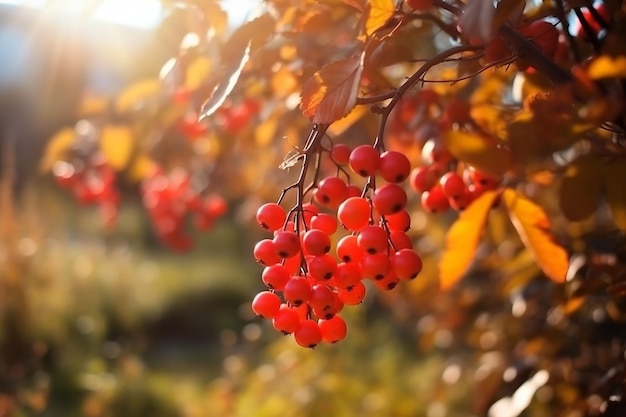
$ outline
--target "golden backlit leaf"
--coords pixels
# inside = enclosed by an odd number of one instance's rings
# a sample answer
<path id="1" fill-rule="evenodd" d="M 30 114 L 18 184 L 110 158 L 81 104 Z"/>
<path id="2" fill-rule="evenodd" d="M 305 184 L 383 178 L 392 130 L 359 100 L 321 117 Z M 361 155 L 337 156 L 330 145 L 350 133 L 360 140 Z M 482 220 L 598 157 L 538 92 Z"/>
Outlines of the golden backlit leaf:
<path id="1" fill-rule="evenodd" d="M 201 56 L 195 58 L 189 63 L 187 68 L 186 75 L 185 84 L 187 88 L 191 90 L 195 90 L 199 88 L 203 83 L 205 83 L 211 72 L 212 68 L 212 62 L 208 58 Z"/>
<path id="2" fill-rule="evenodd" d="M 488 191 L 475 200 L 466 210 L 462 212 L 457 220 L 453 223 L 446 236 L 446 246 L 439 263 L 440 285 L 442 289 L 448 289 L 461 279 L 471 264 L 473 260 L 487 222 L 488 215 L 495 201 L 498 197 L 500 193 L 497 191 Z"/>
<path id="3" fill-rule="evenodd" d="M 134 136 L 130 127 L 123 125 L 107 125 L 101 130 L 100 139 L 100 149 L 105 156 L 109 165 L 114 169 L 120 171 L 126 168 L 135 146 L 134 140 Z"/>
<path id="4" fill-rule="evenodd" d="M 271 83 L 273 93 L 276 97 L 283 98 L 288 96 L 295 92 L 299 86 L 298 80 L 293 71 L 286 66 L 281 66 L 277 71 L 273 72 L 270 83 Z"/>
<path id="5" fill-rule="evenodd" d="M 367 35 L 371 35 L 378 29 L 384 25 L 395 13 L 395 9 L 393 0 L 370 0 L 368 17 L 366 23 L 366 31 Z"/>
<path id="6" fill-rule="evenodd" d="M 626 78 L 626 56 L 619 56 L 614 58 L 607 55 L 601 55 L 593 60 L 590 65 L 588 71 L 588 75 L 591 79 L 614 78 Z"/>
<path id="7" fill-rule="evenodd" d="M 606 166 L 605 184 L 608 202 L 614 222 L 621 230 L 626 231 L 626 187 L 623 182 L 626 178 L 626 160 L 622 159 L 617 159 Z"/>
<path id="8" fill-rule="evenodd" d="M 364 115 L 369 114 L 369 109 L 365 106 L 358 106 L 353 108 L 347 116 L 331 124 L 327 132 L 332 136 L 338 136 L 342 134 L 361 119 Z"/>
<path id="9" fill-rule="evenodd" d="M 580 221 L 589 217 L 596 211 L 602 194 L 604 171 L 604 163 L 602 159 L 595 155 L 583 155 L 570 163 L 567 168 L 559 188 L 559 196 L 558 200 L 560 209 L 566 218 L 572 221 Z"/>
<path id="10" fill-rule="evenodd" d="M 331 123 L 347 115 L 356 104 L 358 90 L 363 70 L 363 54 L 331 63 L 323 67 L 303 84 L 301 96 L 301 110 L 304 116 L 309 118 L 314 123 Z"/>
<path id="11" fill-rule="evenodd" d="M 64 128 L 54 134 L 47 144 L 39 167 L 42 172 L 48 172 L 56 161 L 64 160 L 69 150 L 74 143 L 76 135 L 75 129 L 68 127 L 69 128 Z"/>
<path id="12" fill-rule="evenodd" d="M 114 104 L 115 111 L 119 114 L 126 114 L 137 110 L 145 106 L 147 102 L 152 102 L 163 92 L 163 84 L 157 79 L 147 79 L 133 84 L 128 87 L 119 94 Z"/>
<path id="13" fill-rule="evenodd" d="M 154 161 L 148 156 L 145 154 L 141 153 L 134 156 L 130 162 L 129 162 L 127 170 L 127 177 L 133 182 L 137 183 L 149 176 L 153 174 L 157 166 L 156 162 Z"/>
<path id="14" fill-rule="evenodd" d="M 513 163 L 509 150 L 496 144 L 494 140 L 475 133 L 450 130 L 443 135 L 443 140 L 446 146 L 456 158 L 480 170 L 498 177 L 513 168 Z"/>
<path id="15" fill-rule="evenodd" d="M 568 267 L 568 257 L 566 251 L 556 243 L 550 229 L 550 222 L 542 208 L 524 196 L 511 189 L 507 189 L 502 193 L 502 198 L 510 218 L 522 241 L 533 256 L 538 265 L 547 276 L 554 281 L 560 283 L 564 282 Z"/>

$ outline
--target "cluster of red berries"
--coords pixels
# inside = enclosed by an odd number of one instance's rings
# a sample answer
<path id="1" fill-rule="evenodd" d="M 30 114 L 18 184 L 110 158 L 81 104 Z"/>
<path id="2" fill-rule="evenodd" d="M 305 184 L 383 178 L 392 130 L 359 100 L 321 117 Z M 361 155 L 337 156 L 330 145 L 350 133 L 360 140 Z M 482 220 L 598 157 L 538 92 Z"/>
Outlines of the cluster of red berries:
<path id="1" fill-rule="evenodd" d="M 227 209 L 227 203 L 221 196 L 214 194 L 203 196 L 194 189 L 191 178 L 187 172 L 181 169 L 173 170 L 166 174 L 162 169 L 155 169 L 153 173 L 144 179 L 141 185 L 142 200 L 152 222 L 154 228 L 160 240 L 173 250 L 182 251 L 190 250 L 194 244 L 194 239 L 185 232 L 185 226 L 187 218 L 190 214 L 194 216 L 196 229 L 204 231 L 211 229 L 216 219 L 224 215 Z"/>
<path id="2" fill-rule="evenodd" d="M 413 190 L 421 194 L 421 203 L 424 209 L 432 213 L 442 213 L 447 211 L 451 208 L 458 211 L 464 210 L 474 200 L 487 190 L 496 189 L 500 184 L 500 179 L 468 166 L 459 172 L 458 162 L 450 153 L 441 142 L 436 139 L 430 139 L 422 149 L 422 156 L 426 164 L 413 169 L 410 176 L 410 185 Z"/>
<path id="3" fill-rule="evenodd" d="M 101 154 L 96 154 L 88 158 L 77 160 L 73 162 L 57 161 L 53 166 L 52 171 L 55 181 L 60 187 L 71 190 L 80 205 L 98 205 L 103 223 L 107 227 L 113 227 L 117 219 L 118 209 L 120 201 L 120 194 L 116 186 L 116 173 Z"/>
<path id="4" fill-rule="evenodd" d="M 410 162 L 404 154 L 394 151 L 381 152 L 368 144 L 351 149 L 338 143 L 330 151 L 330 157 L 338 166 L 347 165 L 355 174 L 368 179 L 364 192 L 335 175 L 319 180 L 313 192 L 313 203 L 306 203 L 288 212 L 277 203 L 266 203 L 257 210 L 256 219 L 260 226 L 273 233 L 273 238 L 260 240 L 253 250 L 256 261 L 265 266 L 261 278 L 267 289 L 259 293 L 252 302 L 252 310 L 261 317 L 272 320 L 273 327 L 284 334 L 293 334 L 297 343 L 305 347 L 313 347 L 324 341 L 330 343 L 338 342 L 346 336 L 347 328 L 344 320 L 338 314 L 344 306 L 360 305 L 366 294 L 365 281 L 370 281 L 380 290 L 391 290 L 401 281 L 414 279 L 422 269 L 421 257 L 413 250 L 413 243 L 407 232 L 410 227 L 410 215 L 406 210 L 407 194 L 400 184 L 408 178 L 411 170 Z M 332 255 L 333 237 L 340 227 L 346 232 L 337 242 Z M 383 179 L 384 183 L 376 186 L 376 181 Z"/>

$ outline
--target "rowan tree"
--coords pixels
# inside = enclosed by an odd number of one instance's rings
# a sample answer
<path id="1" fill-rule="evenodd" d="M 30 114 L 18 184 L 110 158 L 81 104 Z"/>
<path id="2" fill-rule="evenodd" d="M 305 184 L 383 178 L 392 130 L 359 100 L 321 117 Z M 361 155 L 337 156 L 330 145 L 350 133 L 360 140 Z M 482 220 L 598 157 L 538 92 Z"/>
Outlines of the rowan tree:
<path id="1" fill-rule="evenodd" d="M 106 224 L 113 226 L 120 197 L 115 184 L 135 184 L 160 239 L 175 250 L 189 250 L 193 244 L 185 231 L 185 218 L 193 215 L 196 227 L 206 229 L 236 201 L 242 218 L 268 233 L 250 252 L 262 266 L 258 274 L 264 288 L 252 301 L 252 310 L 305 348 L 350 337 L 340 312 L 377 291 L 392 309 L 407 301 L 416 320 L 427 312 L 455 334 L 456 344 L 499 353 L 502 359 L 478 385 L 486 392 L 474 407 L 497 416 L 504 372 L 514 369 L 519 387 L 525 380 L 534 391 L 547 384 L 555 390 L 549 402 L 555 415 L 623 415 L 626 338 L 626 245 L 626 172 L 624 95 L 626 74 L 626 9 L 620 0 L 590 1 L 462 0 L 265 0 L 257 16 L 230 33 L 217 1 L 189 1 L 184 6 L 193 22 L 178 51 L 156 77 L 133 85 L 110 101 L 85 100 L 78 123 L 53 136 L 41 166 L 84 204 L 99 204 Z M 423 220 L 447 225 L 444 239 L 428 236 Z M 418 335 L 422 349 L 433 344 L 431 331 Z"/>

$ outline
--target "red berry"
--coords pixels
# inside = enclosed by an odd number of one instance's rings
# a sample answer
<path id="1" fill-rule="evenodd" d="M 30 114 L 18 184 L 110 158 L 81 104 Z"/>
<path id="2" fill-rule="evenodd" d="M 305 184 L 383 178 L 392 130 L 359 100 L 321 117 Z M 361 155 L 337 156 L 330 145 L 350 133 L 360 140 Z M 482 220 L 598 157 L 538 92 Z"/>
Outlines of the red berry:
<path id="1" fill-rule="evenodd" d="M 424 209 L 432 213 L 442 213 L 448 210 L 450 206 L 449 202 L 447 198 L 444 194 L 440 186 L 436 186 L 429 191 L 423 193 L 421 197 L 421 203 Z"/>
<path id="2" fill-rule="evenodd" d="M 331 247 L 330 237 L 325 233 L 319 230 L 315 229 L 309 229 L 304 235 L 302 241 L 302 245 L 305 253 L 312 255 L 321 255 L 330 251 Z"/>
<path id="3" fill-rule="evenodd" d="M 262 281 L 268 288 L 279 291 L 283 290 L 286 283 L 290 280 L 292 274 L 284 265 L 276 264 L 265 267 L 262 273 Z"/>
<path id="4" fill-rule="evenodd" d="M 429 166 L 421 166 L 413 169 L 410 175 L 409 183 L 412 189 L 418 193 L 421 193 L 430 190 L 437 182 L 439 177 L 438 172 L 434 170 Z"/>
<path id="5" fill-rule="evenodd" d="M 254 256 L 256 261 L 264 265 L 273 265 L 279 263 L 281 259 L 276 253 L 275 246 L 272 240 L 268 239 L 263 239 L 256 244 L 254 248 Z"/>
<path id="6" fill-rule="evenodd" d="M 555 26 L 548 22 L 542 20 L 538 20 L 533 22 L 529 25 L 520 29 L 520 32 L 527 37 L 541 49 L 543 53 L 550 57 L 553 57 L 556 51 L 558 43 L 559 33 Z"/>
<path id="7" fill-rule="evenodd" d="M 365 254 L 360 262 L 362 277 L 365 279 L 379 280 L 384 278 L 391 269 L 391 263 L 389 257 L 386 253 L 377 253 L 375 254 Z"/>
<path id="8" fill-rule="evenodd" d="M 282 304 L 272 320 L 273 327 L 284 334 L 289 334 L 294 333 L 299 326 L 301 321 L 300 313 L 295 309 L 288 306 L 286 304 Z"/>
<path id="9" fill-rule="evenodd" d="M 455 172 L 451 171 L 452 172 L 448 172 L 441 177 L 439 183 L 441 187 L 443 193 L 447 198 L 451 199 L 455 199 L 460 197 L 467 191 L 467 187 L 461 176 Z"/>
<path id="10" fill-rule="evenodd" d="M 319 281 L 326 281 L 331 279 L 335 273 L 337 267 L 337 263 L 333 256 L 326 254 L 323 255 L 308 257 L 307 264 L 310 276 L 314 278 Z"/>
<path id="11" fill-rule="evenodd" d="M 411 221 L 411 217 L 407 210 L 400 210 L 402 211 L 384 216 L 387 223 L 387 227 L 391 230 L 400 230 L 404 232 L 408 231 L 410 229 Z"/>
<path id="12" fill-rule="evenodd" d="M 311 286 L 309 282 L 306 278 L 302 277 L 294 276 L 286 283 L 283 291 L 283 295 L 285 299 L 285 301 L 292 305 L 298 306 L 308 301 L 312 295 L 312 291 Z"/>
<path id="13" fill-rule="evenodd" d="M 316 321 L 308 319 L 301 322 L 294 334 L 295 340 L 300 346 L 309 348 L 313 348 L 319 344 L 322 340 L 322 334 L 320 329 Z"/>
<path id="14" fill-rule="evenodd" d="M 310 226 L 312 230 L 313 229 L 320 230 L 329 236 L 335 233 L 337 229 L 338 225 L 337 220 L 332 216 L 325 213 L 321 213 L 311 218 Z"/>
<path id="15" fill-rule="evenodd" d="M 279 205 L 275 203 L 265 203 L 257 210 L 256 215 L 256 219 L 260 226 L 267 230 L 274 231 L 280 229 L 284 224 L 286 220 L 286 213 L 284 209 Z"/>
<path id="16" fill-rule="evenodd" d="M 312 286 L 312 294 L 308 302 L 310 307 L 321 312 L 326 311 L 333 309 L 335 302 L 335 297 L 334 293 L 328 285 L 321 284 L 317 284 Z"/>
<path id="17" fill-rule="evenodd" d="M 356 263 L 352 262 L 348 263 L 343 262 L 338 264 L 336 270 L 335 275 L 333 278 L 333 283 L 337 288 L 342 289 L 349 289 L 361 282 L 361 271 L 360 266 Z"/>
<path id="18" fill-rule="evenodd" d="M 262 291 L 255 296 L 252 302 L 252 309 L 255 314 L 262 317 L 266 319 L 270 319 L 274 317 L 278 312 L 281 304 L 281 300 L 276 294 L 269 291 Z"/>
<path id="19" fill-rule="evenodd" d="M 322 338 L 325 342 L 330 343 L 334 343 L 338 342 L 342 340 L 346 337 L 347 331 L 347 326 L 344 320 L 338 315 L 334 315 L 333 317 L 327 320 L 323 319 L 318 320 L 318 325 L 321 332 Z"/>
<path id="20" fill-rule="evenodd" d="M 409 159 L 402 153 L 397 151 L 386 151 L 380 155 L 380 163 L 379 167 L 380 175 L 388 182 L 399 183 L 407 179 L 410 174 L 411 166 Z"/>
<path id="21" fill-rule="evenodd" d="M 358 263 L 363 256 L 363 252 L 358 245 L 357 236 L 353 235 L 347 235 L 340 239 L 336 247 L 336 253 L 338 258 L 347 263 L 352 262 Z"/>
<path id="22" fill-rule="evenodd" d="M 348 197 L 339 207 L 337 211 L 337 217 L 342 226 L 351 231 L 357 231 L 369 224 L 371 209 L 369 201 L 361 197 Z"/>
<path id="23" fill-rule="evenodd" d="M 371 254 L 383 252 L 387 250 L 388 244 L 388 234 L 386 230 L 379 226 L 375 225 L 369 225 L 359 231 L 357 238 L 357 244 L 362 251 Z"/>
<path id="24" fill-rule="evenodd" d="M 319 182 L 317 190 L 315 192 L 314 197 L 317 202 L 327 207 L 335 209 L 346 199 L 348 190 L 345 181 L 337 177 L 328 177 L 323 179 Z"/>
<path id="25" fill-rule="evenodd" d="M 413 249 L 413 242 L 411 238 L 404 232 L 399 230 L 391 230 L 390 232 L 389 239 L 391 243 L 393 251 L 397 251 L 401 249 Z"/>
<path id="26" fill-rule="evenodd" d="M 388 215 L 396 213 L 404 209 L 407 203 L 407 194 L 401 186 L 391 183 L 387 183 L 377 188 L 374 192 L 372 200 L 372 204 L 379 214 L 384 215 Z"/>
<path id="27" fill-rule="evenodd" d="M 351 306 L 357 305 L 361 303 L 365 297 L 367 290 L 366 286 L 362 282 L 358 282 L 355 286 L 348 289 L 340 289 L 338 292 L 338 296 L 341 301 L 346 305 Z"/>
<path id="28" fill-rule="evenodd" d="M 422 262 L 421 258 L 417 253 L 410 249 L 400 249 L 391 256 L 391 264 L 394 272 L 400 280 L 408 280 L 416 278 L 419 273 L 422 269 Z"/>
<path id="29" fill-rule="evenodd" d="M 336 163 L 340 165 L 345 165 L 349 163 L 350 154 L 351 152 L 351 148 L 344 144 L 336 144 L 332 147 L 330 155 L 332 160 Z"/>
<path id="30" fill-rule="evenodd" d="M 447 166 L 454 158 L 452 155 L 441 141 L 436 139 L 429 139 L 424 145 L 421 152 L 423 161 L 429 164 L 437 164 L 440 166 Z M 456 101 L 448 103 L 448 107 L 455 105 Z"/>
<path id="31" fill-rule="evenodd" d="M 373 176 L 377 172 L 380 161 L 380 155 L 378 150 L 369 145 L 360 145 L 350 152 L 349 165 L 353 171 L 363 177 Z"/>
<path id="32" fill-rule="evenodd" d="M 276 254 L 282 258 L 288 258 L 294 256 L 299 253 L 300 249 L 300 241 L 298 235 L 293 231 L 284 230 L 276 233 L 272 241 L 273 241 Z"/>

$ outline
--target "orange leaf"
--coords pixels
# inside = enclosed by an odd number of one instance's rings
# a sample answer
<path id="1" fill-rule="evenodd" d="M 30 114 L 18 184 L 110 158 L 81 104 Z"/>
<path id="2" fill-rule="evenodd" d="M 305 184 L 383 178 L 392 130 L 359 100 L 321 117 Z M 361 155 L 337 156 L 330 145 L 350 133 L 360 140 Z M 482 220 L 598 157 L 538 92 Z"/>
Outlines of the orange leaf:
<path id="1" fill-rule="evenodd" d="M 365 0 L 343 0 L 343 3 L 356 9 L 361 12 L 364 12 L 366 7 L 365 4 Z"/>
<path id="2" fill-rule="evenodd" d="M 358 89 L 363 69 L 363 54 L 331 63 L 323 67 L 304 83 L 301 96 L 301 110 L 304 116 L 308 117 L 314 123 L 328 124 L 343 117 L 349 113 L 356 104 Z"/>
<path id="3" fill-rule="evenodd" d="M 510 218 L 522 241 L 535 259 L 538 265 L 548 277 L 557 282 L 564 282 L 568 267 L 568 257 L 565 250 L 555 242 L 551 232 L 549 219 L 541 207 L 515 191 L 510 189 L 503 192 L 503 200 Z"/>
<path id="4" fill-rule="evenodd" d="M 395 10 L 393 0 L 371 0 L 368 17 L 366 23 L 366 31 L 367 35 L 371 35 L 382 26 L 395 14 Z"/>
<path id="5" fill-rule="evenodd" d="M 453 223 L 446 236 L 446 248 L 439 263 L 440 277 L 440 284 L 443 289 L 447 289 L 454 285 L 466 272 L 473 260 L 487 222 L 488 215 L 496 199 L 500 195 L 500 191 L 488 191 L 475 200 L 466 210 L 462 212 L 459 218 Z"/>

